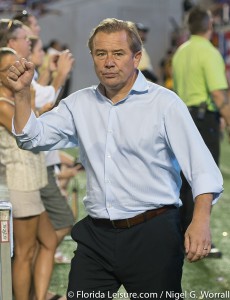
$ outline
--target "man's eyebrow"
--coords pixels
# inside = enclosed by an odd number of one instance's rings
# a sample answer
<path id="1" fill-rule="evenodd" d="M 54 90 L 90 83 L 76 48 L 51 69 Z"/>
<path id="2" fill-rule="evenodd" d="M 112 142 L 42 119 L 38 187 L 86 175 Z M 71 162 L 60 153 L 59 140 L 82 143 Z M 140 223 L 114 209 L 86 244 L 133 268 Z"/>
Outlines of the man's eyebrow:
<path id="1" fill-rule="evenodd" d="M 125 52 L 125 50 L 123 49 L 115 49 L 110 52 Z M 109 52 L 107 50 L 103 49 L 95 49 L 95 52 Z"/>
<path id="2" fill-rule="evenodd" d="M 117 49 L 115 50 L 111 51 L 113 52 L 125 52 L 125 50 L 123 49 Z"/>
<path id="3" fill-rule="evenodd" d="M 96 52 L 107 52 L 107 50 L 103 49 L 95 49 Z"/>

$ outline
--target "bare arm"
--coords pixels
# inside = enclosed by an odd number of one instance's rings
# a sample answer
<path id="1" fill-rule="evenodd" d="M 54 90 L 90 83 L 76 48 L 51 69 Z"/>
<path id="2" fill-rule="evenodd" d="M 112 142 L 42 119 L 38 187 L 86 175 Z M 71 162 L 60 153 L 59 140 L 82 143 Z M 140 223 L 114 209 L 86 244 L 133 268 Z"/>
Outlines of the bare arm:
<path id="1" fill-rule="evenodd" d="M 192 221 L 187 230 L 185 234 L 185 248 L 187 259 L 191 262 L 193 262 L 203 258 L 208 255 L 211 249 L 211 241 L 210 222 L 210 218 L 213 196 L 213 194 L 202 194 L 197 196 L 195 200 L 194 212 Z"/>
<path id="2" fill-rule="evenodd" d="M 52 55 L 47 55 L 46 58 L 44 65 L 40 68 L 39 77 L 37 81 L 40 84 L 46 86 L 44 85 L 49 85 L 53 77 L 53 73 L 57 71 L 57 63 L 59 56 L 59 54 L 54 54 Z"/>
<path id="3" fill-rule="evenodd" d="M 56 93 L 61 87 L 62 87 L 67 79 L 70 72 L 72 68 L 74 61 L 74 59 L 70 51 L 68 50 L 64 50 L 59 56 L 57 63 L 57 73 L 53 80 L 51 84 L 54 88 Z"/>
<path id="4" fill-rule="evenodd" d="M 224 119 L 228 128 L 230 128 L 230 95 L 228 91 L 226 90 L 217 90 L 212 92 L 211 91 L 212 98 L 216 105 L 221 115 Z M 228 131 L 229 137 L 230 139 L 230 131 Z"/>
<path id="5" fill-rule="evenodd" d="M 14 109 L 13 105 L 10 104 L 2 101 L 1 103 L 0 101 L 0 125 L 2 125 L 4 127 L 11 133 L 12 129 L 12 118 L 14 114 Z"/>
<path id="6" fill-rule="evenodd" d="M 8 80 L 10 87 L 13 91 L 15 96 L 15 103 L 14 124 L 16 133 L 21 133 L 27 122 L 30 116 L 31 112 L 31 104 L 30 85 L 33 77 L 34 71 L 34 65 L 30 62 L 23 58 L 17 61 L 9 68 L 8 73 Z"/>
<path id="7" fill-rule="evenodd" d="M 76 176 L 79 171 L 82 171 L 81 165 L 78 165 L 73 167 L 69 167 L 62 165 L 61 168 L 60 172 L 57 174 L 57 178 L 61 180 L 64 179 L 69 179 L 75 176 Z"/>
<path id="8" fill-rule="evenodd" d="M 51 77 L 52 77 L 52 75 L 51 71 L 47 68 L 43 70 L 42 70 L 39 75 L 39 77 L 37 81 L 39 84 L 44 86 L 49 85 Z"/>

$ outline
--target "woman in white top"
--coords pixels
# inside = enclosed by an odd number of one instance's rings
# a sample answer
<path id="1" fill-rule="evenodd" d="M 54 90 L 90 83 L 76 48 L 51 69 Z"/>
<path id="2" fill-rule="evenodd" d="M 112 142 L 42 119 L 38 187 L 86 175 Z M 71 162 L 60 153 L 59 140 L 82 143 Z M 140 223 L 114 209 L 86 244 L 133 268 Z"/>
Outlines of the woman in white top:
<path id="1" fill-rule="evenodd" d="M 47 184 L 47 177 L 43 154 L 20 150 L 17 146 L 14 138 L 11 134 L 11 125 L 14 112 L 14 95 L 8 87 L 7 74 L 8 67 L 17 60 L 16 52 L 9 48 L 0 48 L 0 163 L 5 166 L 6 174 L 6 181 L 9 192 L 9 198 L 13 208 L 14 240 L 14 255 L 12 272 L 13 282 L 13 289 L 15 300 L 29 300 L 33 298 L 30 294 L 31 286 L 34 287 L 35 298 L 38 300 L 45 300 L 53 268 L 53 257 L 57 242 L 55 233 L 41 200 L 39 189 Z"/>

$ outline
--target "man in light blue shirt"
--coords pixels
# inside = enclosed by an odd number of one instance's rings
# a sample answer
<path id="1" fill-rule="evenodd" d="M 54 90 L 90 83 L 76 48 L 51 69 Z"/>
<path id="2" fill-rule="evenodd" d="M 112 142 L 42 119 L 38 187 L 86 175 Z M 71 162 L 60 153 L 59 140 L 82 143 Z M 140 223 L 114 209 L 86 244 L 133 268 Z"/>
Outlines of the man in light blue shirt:
<path id="1" fill-rule="evenodd" d="M 207 256 L 211 248 L 210 221 L 211 207 L 218 199 L 223 190 L 222 176 L 193 122 L 185 105 L 174 93 L 162 87 L 147 81 L 137 68 L 141 57 L 142 43 L 133 23 L 114 19 L 105 19 L 93 30 L 88 43 L 94 63 L 95 70 L 100 82 L 98 86 L 90 87 L 76 92 L 60 102 L 59 106 L 38 118 L 31 111 L 29 95 L 29 88 L 33 73 L 34 66 L 25 60 L 18 61 L 9 70 L 8 76 L 10 86 L 15 92 L 14 133 L 21 148 L 25 149 L 50 150 L 79 145 L 81 162 L 86 170 L 87 178 L 87 189 L 84 201 L 88 216 L 76 224 L 72 231 L 72 237 L 79 244 L 72 261 L 67 294 L 67 299 L 86 299 L 87 297 L 109 299 L 117 292 L 122 283 L 132 299 L 152 293 L 155 298 L 167 299 L 170 291 L 181 294 L 181 279 L 184 253 L 182 236 L 179 221 L 178 208 L 181 204 L 179 193 L 181 184 L 180 171 L 182 169 L 192 188 L 195 203 L 194 217 L 185 235 L 184 246 L 187 259 L 192 262 Z M 170 299 L 175 299 L 172 293 Z"/>

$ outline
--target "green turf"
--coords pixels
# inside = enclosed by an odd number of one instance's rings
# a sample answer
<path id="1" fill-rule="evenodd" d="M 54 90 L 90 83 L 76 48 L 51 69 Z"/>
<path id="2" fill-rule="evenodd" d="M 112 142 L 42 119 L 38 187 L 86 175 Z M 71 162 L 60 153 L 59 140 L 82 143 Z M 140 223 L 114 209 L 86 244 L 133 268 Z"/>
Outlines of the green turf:
<path id="1" fill-rule="evenodd" d="M 200 297 L 202 291 L 217 293 L 223 293 L 230 290 L 230 201 L 230 170 L 229 149 L 230 145 L 225 138 L 221 145 L 221 161 L 220 166 L 224 179 L 224 193 L 219 202 L 213 207 L 211 223 L 213 241 L 223 253 L 223 257 L 220 259 L 205 259 L 196 263 L 192 263 L 185 262 L 183 278 L 183 289 L 188 292 L 195 291 L 199 300 L 203 298 Z M 215 297 L 211 294 L 207 299 L 230 299 L 230 295 L 224 298 L 224 294 L 220 294 Z M 190 296 L 186 299 L 192 299 Z"/>
<path id="2" fill-rule="evenodd" d="M 230 145 L 225 138 L 221 145 L 221 161 L 220 168 L 224 177 L 224 186 L 225 190 L 223 195 L 219 202 L 214 207 L 212 213 L 212 219 L 211 223 L 212 229 L 212 237 L 215 244 L 223 253 L 223 257 L 220 259 L 207 259 L 194 263 L 189 263 L 185 261 L 182 284 L 184 293 L 183 295 L 185 299 L 230 299 L 230 294 L 225 297 L 224 293 L 230 290 L 230 201 L 230 170 L 229 149 Z M 68 280 L 69 265 L 55 265 L 51 283 L 50 290 L 60 294 L 65 294 Z M 85 212 L 82 201 L 85 191 L 85 187 L 86 181 L 84 173 L 82 173 L 76 177 L 79 193 L 79 219 L 85 216 Z M 66 256 L 71 257 L 77 245 L 72 241 L 64 241 L 61 246 L 63 252 Z M 216 295 L 212 294 L 206 295 L 204 293 L 202 298 L 202 292 L 221 293 Z M 76 156 L 76 150 L 70 150 L 67 152 Z M 125 292 L 122 287 L 119 292 Z"/>

